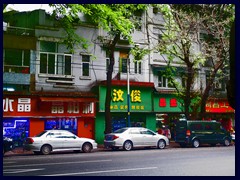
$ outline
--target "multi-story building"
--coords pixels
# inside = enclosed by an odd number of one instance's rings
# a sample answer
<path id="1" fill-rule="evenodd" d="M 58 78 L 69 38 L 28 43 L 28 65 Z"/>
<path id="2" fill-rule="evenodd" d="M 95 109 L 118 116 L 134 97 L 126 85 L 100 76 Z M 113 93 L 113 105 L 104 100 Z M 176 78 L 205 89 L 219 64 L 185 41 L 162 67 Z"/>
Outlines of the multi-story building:
<path id="1" fill-rule="evenodd" d="M 4 20 L 7 24 L 4 28 L 3 58 L 4 62 L 3 72 L 3 88 L 4 92 L 3 97 L 3 129 L 5 134 L 13 137 L 21 142 L 21 134 L 24 132 L 26 136 L 31 136 L 45 129 L 51 129 L 54 125 L 61 129 L 66 129 L 74 132 L 75 134 L 96 139 L 98 143 L 102 143 L 104 138 L 105 118 L 106 75 L 109 58 L 104 43 L 99 41 L 99 37 L 107 40 L 107 33 L 93 25 L 83 18 L 84 23 L 75 26 L 75 32 L 82 37 L 88 40 L 91 46 L 86 50 L 75 46 L 73 54 L 63 43 L 65 36 L 64 30 L 58 26 L 58 22 L 54 20 L 43 10 L 36 10 L 29 12 L 9 12 L 4 14 Z M 174 89 L 168 86 L 167 79 L 163 78 L 160 73 L 164 68 L 166 63 L 163 56 L 156 52 L 153 52 L 147 55 L 140 61 L 132 62 L 133 56 L 129 53 L 132 47 L 123 37 L 116 46 L 114 55 L 115 61 L 112 84 L 112 95 L 111 110 L 112 114 L 113 130 L 123 127 L 128 125 L 127 118 L 127 63 L 130 58 L 130 69 L 129 74 L 130 84 L 130 96 L 131 126 L 144 126 L 154 130 L 157 128 L 158 120 L 162 120 L 169 125 L 177 120 L 183 112 L 180 104 L 174 93 Z M 157 40 L 148 37 L 150 32 L 150 36 L 161 38 L 161 34 L 157 26 L 161 22 L 162 18 L 161 13 L 156 13 L 150 8 L 148 13 L 144 12 L 137 17 L 141 22 L 132 35 L 134 43 L 143 48 L 151 48 Z M 147 33 L 145 27 L 149 20 L 149 16 L 157 21 L 149 26 L 150 30 Z M 202 77 L 199 76 L 195 88 L 199 88 L 199 84 Z M 172 64 L 181 70 L 183 67 L 177 64 Z M 204 75 L 203 71 L 200 75 Z"/>

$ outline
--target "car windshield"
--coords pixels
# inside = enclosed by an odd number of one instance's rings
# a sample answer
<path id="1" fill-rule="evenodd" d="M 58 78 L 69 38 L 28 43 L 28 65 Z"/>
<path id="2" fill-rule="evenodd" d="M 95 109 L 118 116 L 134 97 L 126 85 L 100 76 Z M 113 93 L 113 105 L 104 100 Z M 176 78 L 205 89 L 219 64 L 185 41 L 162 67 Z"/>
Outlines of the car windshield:
<path id="1" fill-rule="evenodd" d="M 34 136 L 36 137 L 40 137 L 48 131 L 42 131 L 42 132 Z"/>
<path id="2" fill-rule="evenodd" d="M 126 131 L 128 129 L 126 128 L 123 128 L 119 129 L 113 132 L 116 133 L 122 133 Z"/>

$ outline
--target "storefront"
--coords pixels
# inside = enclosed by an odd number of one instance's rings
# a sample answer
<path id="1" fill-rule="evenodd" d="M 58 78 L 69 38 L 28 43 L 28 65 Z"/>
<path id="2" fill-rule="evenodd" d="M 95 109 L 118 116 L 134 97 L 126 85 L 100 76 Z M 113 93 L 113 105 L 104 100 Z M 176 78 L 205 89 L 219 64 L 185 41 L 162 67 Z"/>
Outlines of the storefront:
<path id="1" fill-rule="evenodd" d="M 227 99 L 209 99 L 206 104 L 206 110 L 207 116 L 206 118 L 210 120 L 216 120 L 220 122 L 225 129 L 229 131 L 233 128 L 235 129 L 235 110 L 229 106 Z"/>
<path id="2" fill-rule="evenodd" d="M 21 146 L 23 141 L 25 137 L 33 136 L 39 133 L 44 130 L 53 129 L 63 129 L 68 130 L 79 136 L 83 137 L 94 138 L 95 110 L 96 99 L 93 97 L 89 98 L 79 97 L 65 97 L 53 96 L 49 97 L 47 96 L 31 95 L 27 96 L 23 95 L 4 95 L 3 102 L 3 135 L 9 137 L 13 138 L 16 146 Z"/>
<path id="3" fill-rule="evenodd" d="M 132 126 L 146 127 L 155 131 L 156 127 L 156 123 L 155 114 L 153 113 L 152 98 L 152 93 L 154 85 L 153 83 L 130 82 L 130 120 L 131 127 Z M 120 81 L 114 80 L 116 81 L 112 81 L 112 91 L 111 95 L 112 97 L 110 109 L 111 109 L 112 123 L 112 132 L 120 128 L 128 126 L 128 120 L 127 116 L 128 112 L 127 93 L 127 81 Z M 99 144 L 103 143 L 104 138 L 105 122 L 105 109 L 106 89 L 106 85 L 104 81 L 103 83 L 98 86 L 99 99 L 99 103 L 98 110 L 96 118 L 95 134 L 96 140 Z"/>
<path id="4" fill-rule="evenodd" d="M 175 125 L 179 119 L 183 118 L 183 108 L 182 103 L 178 100 L 174 94 L 168 93 L 163 93 L 155 92 L 153 96 L 153 103 L 154 111 L 156 115 L 156 128 L 157 130 L 169 129 L 171 133 L 171 137 L 174 138 Z"/>

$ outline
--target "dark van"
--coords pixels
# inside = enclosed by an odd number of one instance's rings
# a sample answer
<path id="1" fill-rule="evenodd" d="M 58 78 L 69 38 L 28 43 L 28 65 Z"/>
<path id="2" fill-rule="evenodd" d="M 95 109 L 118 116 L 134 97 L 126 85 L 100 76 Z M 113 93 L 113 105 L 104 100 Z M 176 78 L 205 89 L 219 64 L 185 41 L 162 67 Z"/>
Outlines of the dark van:
<path id="1" fill-rule="evenodd" d="M 184 121 L 179 121 L 176 125 L 175 138 L 175 142 L 180 144 L 179 145 L 182 147 L 184 147 L 188 145 L 191 145 L 196 148 L 200 146 L 202 144 L 209 144 L 213 146 L 214 146 L 219 143 L 225 145 L 225 146 L 229 146 L 231 141 L 231 137 L 230 133 L 223 129 L 220 123 L 215 121 L 211 121 L 193 120 L 182 120 Z"/>

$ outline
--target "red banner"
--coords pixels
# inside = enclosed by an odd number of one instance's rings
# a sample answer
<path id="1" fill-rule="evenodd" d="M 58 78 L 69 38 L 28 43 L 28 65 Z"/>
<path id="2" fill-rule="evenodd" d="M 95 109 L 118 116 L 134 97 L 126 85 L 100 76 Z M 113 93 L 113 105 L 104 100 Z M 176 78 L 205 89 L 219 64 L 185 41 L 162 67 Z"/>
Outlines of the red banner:
<path id="1" fill-rule="evenodd" d="M 221 100 L 223 101 L 217 100 L 210 100 L 212 101 L 208 101 L 206 105 L 206 112 L 220 113 L 224 113 L 235 112 L 233 108 L 230 107 L 228 101 L 225 101 Z"/>

